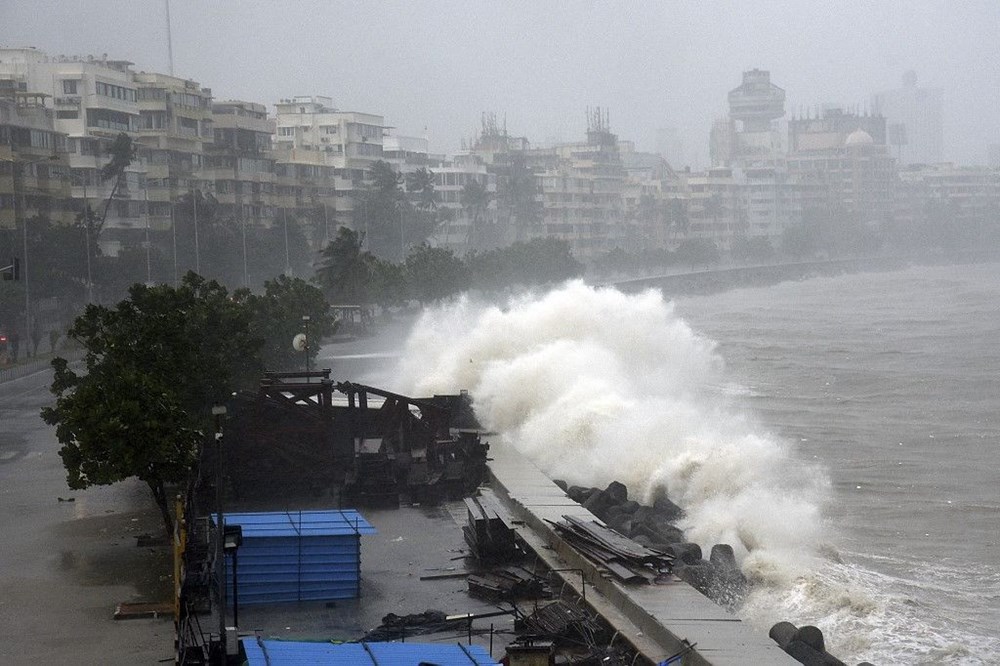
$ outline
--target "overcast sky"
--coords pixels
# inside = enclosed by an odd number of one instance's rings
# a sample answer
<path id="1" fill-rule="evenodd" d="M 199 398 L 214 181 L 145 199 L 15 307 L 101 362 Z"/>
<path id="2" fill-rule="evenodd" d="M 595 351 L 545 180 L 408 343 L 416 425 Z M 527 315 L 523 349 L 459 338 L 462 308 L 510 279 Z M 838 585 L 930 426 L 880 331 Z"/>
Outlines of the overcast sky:
<path id="1" fill-rule="evenodd" d="M 338 109 L 379 113 L 402 134 L 429 135 L 434 152 L 451 152 L 478 130 L 483 110 L 506 118 L 509 131 L 539 143 L 583 137 L 586 106 L 608 107 L 613 131 L 642 149 L 654 150 L 658 127 L 677 127 L 685 144 L 687 163 L 705 165 L 711 121 L 725 112 L 726 93 L 739 84 L 743 69 L 770 69 L 773 82 L 787 90 L 786 113 L 831 102 L 864 108 L 873 92 L 899 87 L 903 72 L 915 69 L 919 85 L 945 90 L 945 158 L 962 163 L 984 163 L 986 143 L 1000 143 L 1000 2 L 993 0 L 871 2 L 867 0 L 764 2 L 604 2 L 439 0 L 423 2 L 304 0 L 237 1 L 170 0 L 175 74 L 211 87 L 217 99 L 239 98 L 273 105 L 278 98 L 314 94 L 332 97 Z M 169 71 L 164 0 L 0 0 L 0 46 L 34 46 L 55 55 L 100 55 L 129 60 L 145 71 Z"/>

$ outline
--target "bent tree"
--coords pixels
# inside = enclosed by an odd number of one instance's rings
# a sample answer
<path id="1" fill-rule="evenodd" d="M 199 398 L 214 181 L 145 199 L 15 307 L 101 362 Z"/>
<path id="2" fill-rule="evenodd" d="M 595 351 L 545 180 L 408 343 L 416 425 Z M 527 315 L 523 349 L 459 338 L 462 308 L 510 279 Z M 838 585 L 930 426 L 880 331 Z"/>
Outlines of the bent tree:
<path id="1" fill-rule="evenodd" d="M 53 360 L 55 374 L 51 389 L 57 399 L 54 405 L 41 410 L 44 421 L 55 426 L 70 489 L 112 484 L 134 476 L 148 485 L 162 517 L 168 537 L 174 530 L 165 486 L 185 480 L 205 433 L 210 430 L 212 405 L 223 401 L 236 389 L 259 377 L 261 340 L 251 333 L 249 309 L 231 300 L 224 287 L 189 272 L 179 287 L 133 285 L 127 298 L 113 308 L 91 304 L 74 323 L 68 334 L 85 348 L 85 373 L 77 374 L 62 357 Z"/>

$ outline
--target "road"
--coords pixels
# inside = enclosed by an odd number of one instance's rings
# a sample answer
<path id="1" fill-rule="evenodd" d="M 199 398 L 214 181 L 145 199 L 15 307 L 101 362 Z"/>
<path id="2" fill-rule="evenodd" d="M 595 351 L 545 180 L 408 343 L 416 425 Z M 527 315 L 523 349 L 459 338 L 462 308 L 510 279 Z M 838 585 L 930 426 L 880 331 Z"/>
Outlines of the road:
<path id="1" fill-rule="evenodd" d="M 132 481 L 74 492 L 67 487 L 54 429 L 43 422 L 38 411 L 50 401 L 51 370 L 0 383 L 0 638 L 0 664 L 76 663 L 81 664 L 122 664 L 153 663 L 173 657 L 173 627 L 171 619 L 113 620 L 116 604 L 125 601 L 168 601 L 171 587 L 168 549 L 137 547 L 136 535 L 163 533 L 146 486 Z"/>

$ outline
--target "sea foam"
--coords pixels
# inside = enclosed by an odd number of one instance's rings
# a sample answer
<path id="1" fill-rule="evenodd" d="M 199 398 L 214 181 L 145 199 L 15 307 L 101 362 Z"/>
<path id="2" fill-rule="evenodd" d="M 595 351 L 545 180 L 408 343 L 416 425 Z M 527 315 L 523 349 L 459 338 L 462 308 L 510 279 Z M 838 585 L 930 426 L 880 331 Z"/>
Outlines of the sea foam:
<path id="1" fill-rule="evenodd" d="M 480 304 L 467 297 L 425 312 L 412 330 L 399 369 L 400 389 L 421 395 L 469 389 L 482 425 L 499 433 L 500 444 L 516 447 L 551 476 L 576 484 L 603 486 L 613 480 L 624 481 L 638 500 L 648 499 L 664 489 L 688 513 L 680 526 L 706 550 L 716 543 L 730 543 L 748 575 L 764 583 L 794 577 L 824 536 L 820 507 L 828 485 L 824 473 L 796 462 L 788 443 L 762 430 L 743 406 L 713 342 L 695 333 L 656 291 L 628 295 L 611 288 L 594 288 L 577 281 L 543 294 L 530 294 L 513 299 L 504 307 Z"/>

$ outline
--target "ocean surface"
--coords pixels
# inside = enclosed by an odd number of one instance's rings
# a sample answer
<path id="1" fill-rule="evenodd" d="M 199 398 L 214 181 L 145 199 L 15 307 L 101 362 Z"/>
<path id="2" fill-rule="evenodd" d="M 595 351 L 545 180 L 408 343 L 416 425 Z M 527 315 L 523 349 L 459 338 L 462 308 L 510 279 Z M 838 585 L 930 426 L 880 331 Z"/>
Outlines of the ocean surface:
<path id="1" fill-rule="evenodd" d="M 554 478 L 595 486 L 621 479 L 639 500 L 664 490 L 688 512 L 682 528 L 704 548 L 729 542 L 755 588 L 739 614 L 764 633 L 777 621 L 819 625 L 831 652 L 850 664 L 1000 664 L 1000 264 L 977 264 L 826 277 L 675 299 L 654 290 L 633 296 L 572 282 L 546 293 L 525 294 L 499 306 L 466 298 L 426 311 L 402 337 L 333 352 L 333 368 L 352 373 L 374 360 L 383 370 L 362 379 L 415 395 L 469 389 L 483 424 L 499 433 L 491 445 L 517 447 Z"/>
<path id="2" fill-rule="evenodd" d="M 702 334 L 718 342 L 717 353 L 724 359 L 734 386 L 767 429 L 794 444 L 795 456 L 819 462 L 830 479 L 830 494 L 822 508 L 828 528 L 826 538 L 840 562 L 825 562 L 812 586 L 788 602 L 828 632 L 828 641 L 846 657 L 883 664 L 1000 663 L 1000 263 L 933 267 L 815 279 L 676 300 L 676 313 Z"/>

